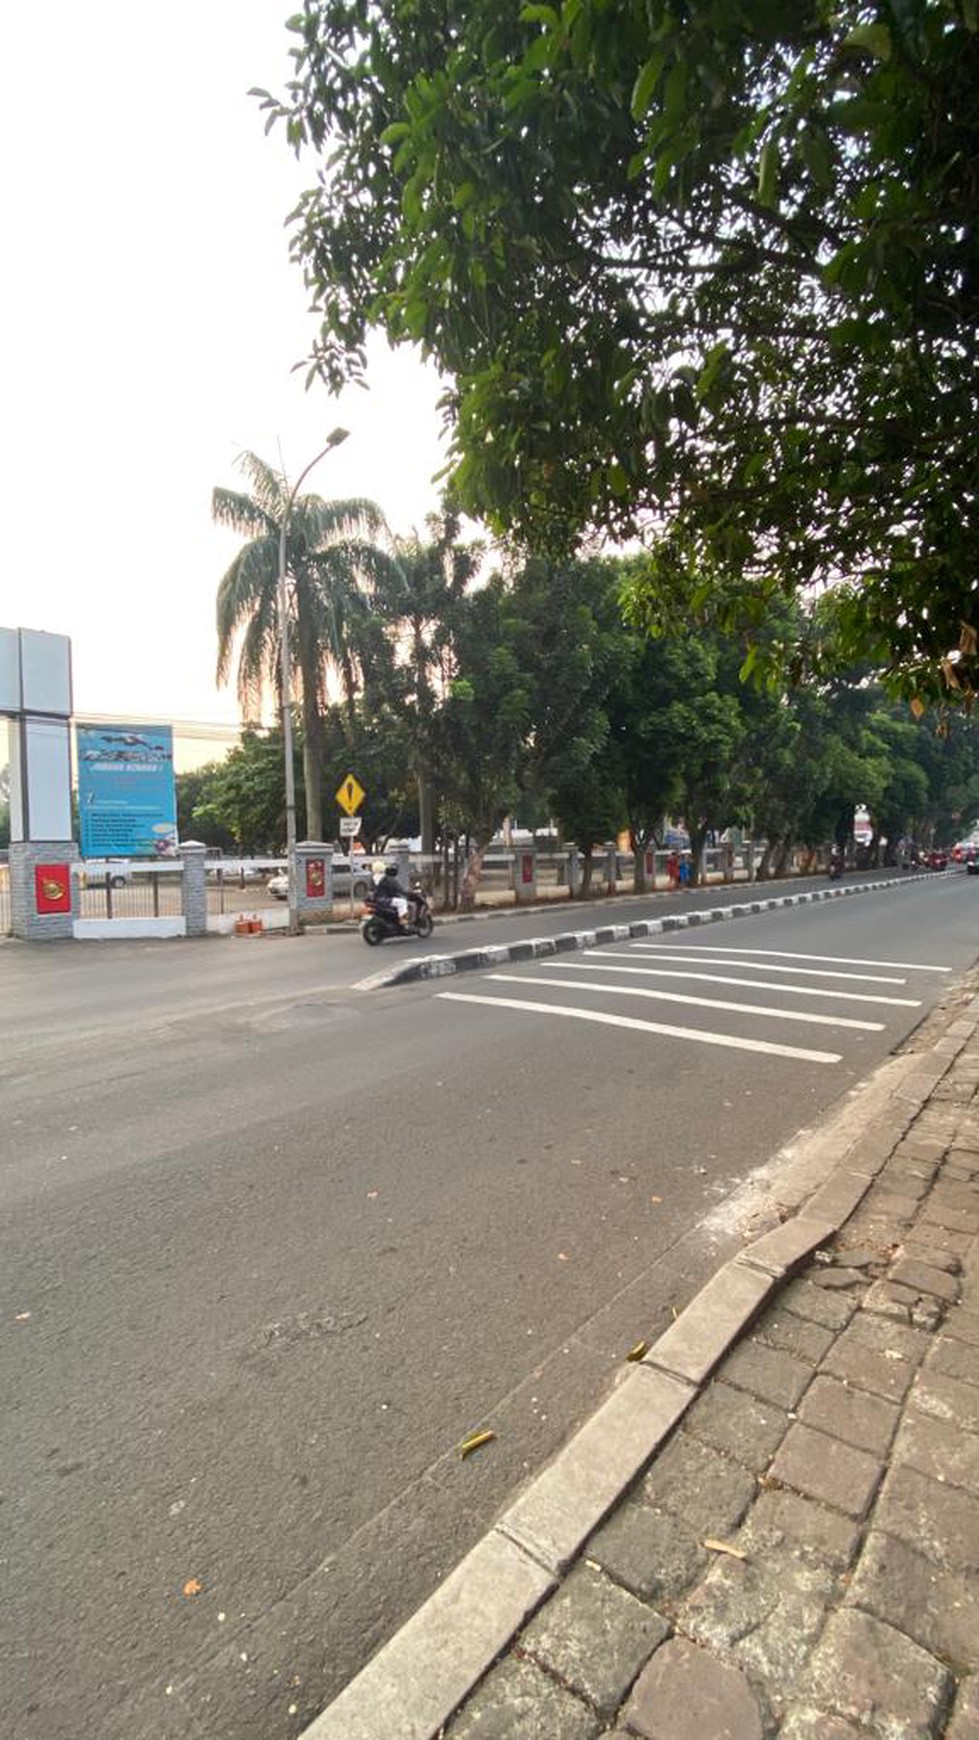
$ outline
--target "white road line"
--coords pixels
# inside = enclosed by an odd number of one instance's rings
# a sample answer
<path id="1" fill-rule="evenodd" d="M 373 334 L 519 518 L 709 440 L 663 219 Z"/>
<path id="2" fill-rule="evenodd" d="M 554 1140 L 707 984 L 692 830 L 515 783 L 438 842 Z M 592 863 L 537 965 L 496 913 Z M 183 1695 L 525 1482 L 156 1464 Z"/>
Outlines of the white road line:
<path id="1" fill-rule="evenodd" d="M 541 1014 L 677 1038 L 707 1045 L 784 1057 L 799 1061 L 837 1063 L 841 1061 L 841 1054 L 792 1047 L 761 1040 L 753 1040 L 701 1030 L 683 1028 L 580 1008 L 518 999 L 439 991 L 436 995 L 440 999 Z"/>
<path id="2" fill-rule="evenodd" d="M 790 1011 L 776 1008 L 687 995 L 644 987 L 584 983 L 580 980 L 562 979 L 547 979 L 548 985 L 583 991 L 596 991 L 609 994 L 636 997 L 783 1020 L 877 1032 L 884 1031 L 884 1023 L 834 1015 L 823 1015 L 807 1011 Z M 486 977 L 499 982 L 528 984 L 528 978 L 516 974 L 490 973 Z"/>
<path id="3" fill-rule="evenodd" d="M 860 982 L 901 985 L 908 982 L 903 978 L 895 978 L 871 974 L 851 974 L 833 970 L 822 970 L 814 968 L 781 966 L 767 961 L 761 964 L 768 970 L 784 974 L 799 972 L 812 976 L 854 980 Z M 668 949 L 662 949 L 659 945 L 634 941 L 630 946 L 637 950 L 655 954 L 661 959 L 676 962 L 689 962 L 691 956 L 673 953 L 673 945 Z M 725 960 L 699 954 L 697 959 L 707 965 L 726 966 L 730 964 Z M 750 968 L 753 963 L 745 961 L 741 965 Z"/>
<path id="4" fill-rule="evenodd" d="M 678 944 L 671 941 L 671 949 L 695 951 L 699 952 L 709 948 L 713 954 L 756 955 L 801 961 L 811 960 L 844 965 L 891 968 L 897 970 L 926 971 L 940 973 L 950 973 L 950 967 L 921 962 L 911 963 L 897 961 L 828 956 L 789 951 L 720 946 L 713 944 Z"/>
<path id="5" fill-rule="evenodd" d="M 596 965 L 589 962 L 580 962 L 575 966 L 576 971 L 612 972 L 676 978 L 714 984 L 766 990 L 810 997 L 835 998 L 887 1006 L 921 1008 L 921 1000 L 806 986 L 790 985 L 686 970 L 625 965 Z M 542 960 L 538 963 L 540 967 L 564 966 L 564 962 Z M 610 951 L 590 950 L 589 955 L 608 955 L 612 959 L 617 959 Z"/>

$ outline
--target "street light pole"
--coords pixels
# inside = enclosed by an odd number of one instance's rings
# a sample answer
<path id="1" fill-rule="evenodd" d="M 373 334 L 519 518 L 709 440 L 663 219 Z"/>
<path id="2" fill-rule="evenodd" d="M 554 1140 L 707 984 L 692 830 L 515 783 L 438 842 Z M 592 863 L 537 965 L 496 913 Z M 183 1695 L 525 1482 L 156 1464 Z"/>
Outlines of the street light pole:
<path id="1" fill-rule="evenodd" d="M 280 636 L 280 681 L 285 783 L 287 875 L 288 885 L 288 933 L 295 936 L 299 930 L 297 904 L 295 849 L 296 845 L 296 819 L 295 774 L 293 756 L 291 657 L 289 645 L 289 627 L 286 570 L 287 537 L 292 510 L 300 487 L 309 473 L 327 453 L 347 438 L 348 432 L 338 426 L 330 435 L 325 445 L 306 466 L 293 485 L 280 525 L 277 593 Z"/>

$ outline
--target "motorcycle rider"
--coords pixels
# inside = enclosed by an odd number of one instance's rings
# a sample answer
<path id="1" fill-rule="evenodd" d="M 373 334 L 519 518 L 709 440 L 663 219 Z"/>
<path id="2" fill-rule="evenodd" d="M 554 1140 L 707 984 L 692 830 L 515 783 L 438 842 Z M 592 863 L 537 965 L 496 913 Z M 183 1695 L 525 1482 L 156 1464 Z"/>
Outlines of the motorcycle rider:
<path id="1" fill-rule="evenodd" d="M 399 866 L 395 861 L 384 865 L 383 873 L 375 884 L 374 899 L 378 906 L 394 908 L 400 928 L 407 928 L 409 907 L 413 900 L 411 892 L 403 887 L 399 880 Z"/>

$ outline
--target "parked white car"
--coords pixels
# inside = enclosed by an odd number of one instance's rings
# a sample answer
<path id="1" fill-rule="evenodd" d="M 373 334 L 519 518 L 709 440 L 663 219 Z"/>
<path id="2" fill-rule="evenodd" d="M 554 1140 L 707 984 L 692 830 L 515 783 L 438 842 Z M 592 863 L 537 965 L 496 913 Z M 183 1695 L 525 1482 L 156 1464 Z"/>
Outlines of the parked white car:
<path id="1" fill-rule="evenodd" d="M 374 881 L 370 864 L 359 860 L 354 862 L 353 869 L 349 858 L 334 856 L 332 863 L 334 897 L 350 899 L 352 893 L 354 900 L 363 900 L 371 891 Z M 272 876 L 266 884 L 267 890 L 273 897 L 284 901 L 288 899 L 288 876 L 284 870 Z"/>

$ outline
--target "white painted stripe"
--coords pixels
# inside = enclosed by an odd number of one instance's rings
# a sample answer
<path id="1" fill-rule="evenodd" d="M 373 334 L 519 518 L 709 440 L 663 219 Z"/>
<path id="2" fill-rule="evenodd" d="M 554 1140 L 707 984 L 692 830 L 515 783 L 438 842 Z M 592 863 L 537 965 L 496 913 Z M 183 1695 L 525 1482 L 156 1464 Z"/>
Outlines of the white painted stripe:
<path id="1" fill-rule="evenodd" d="M 899 985 L 908 983 L 905 979 L 871 974 L 851 974 L 833 970 L 823 970 L 814 968 L 781 966 L 767 961 L 759 965 L 768 970 L 784 974 L 800 972 L 810 976 L 875 983 Z M 672 952 L 672 944 L 668 950 L 654 943 L 632 942 L 631 947 L 640 951 L 655 953 L 659 959 L 676 962 L 689 961 L 690 957 Z M 707 965 L 728 966 L 729 962 L 706 955 L 699 955 L 697 959 Z M 752 962 L 743 961 L 743 968 L 751 968 Z"/>
<path id="2" fill-rule="evenodd" d="M 792 1047 L 765 1041 L 748 1039 L 700 1030 L 683 1028 L 574 1007 L 492 996 L 439 991 L 436 996 L 441 999 L 548 1015 L 654 1034 L 725 1048 L 774 1055 L 801 1061 L 836 1063 L 841 1061 L 841 1054 Z"/>
<path id="3" fill-rule="evenodd" d="M 835 998 L 887 1006 L 921 1008 L 921 1000 L 808 986 L 801 986 L 677 969 L 616 965 L 600 966 L 583 961 L 575 964 L 575 971 L 603 971 L 692 980 L 714 984 L 766 990 L 810 997 Z M 542 967 L 554 965 L 566 968 L 566 962 L 543 960 L 536 964 Z M 610 951 L 594 950 L 591 955 L 607 955 L 616 962 L 620 957 L 611 955 Z"/>
<path id="4" fill-rule="evenodd" d="M 724 946 L 704 943 L 696 944 L 691 943 L 671 944 L 672 947 L 682 950 L 699 951 L 709 949 L 715 954 L 754 955 L 799 961 L 811 960 L 844 965 L 891 968 L 897 970 L 923 971 L 946 973 L 952 971 L 950 967 L 920 962 L 911 963 L 907 962 L 812 954 L 787 951 Z"/>
<path id="5" fill-rule="evenodd" d="M 832 1015 L 823 1015 L 807 1011 L 791 1011 L 765 1006 L 686 995 L 653 988 L 589 983 L 568 979 L 547 979 L 549 985 L 582 991 L 595 991 L 613 995 L 636 997 L 783 1020 L 878 1032 L 884 1031 L 884 1023 Z M 492 973 L 486 976 L 495 981 L 528 984 L 528 978 L 517 974 Z"/>

